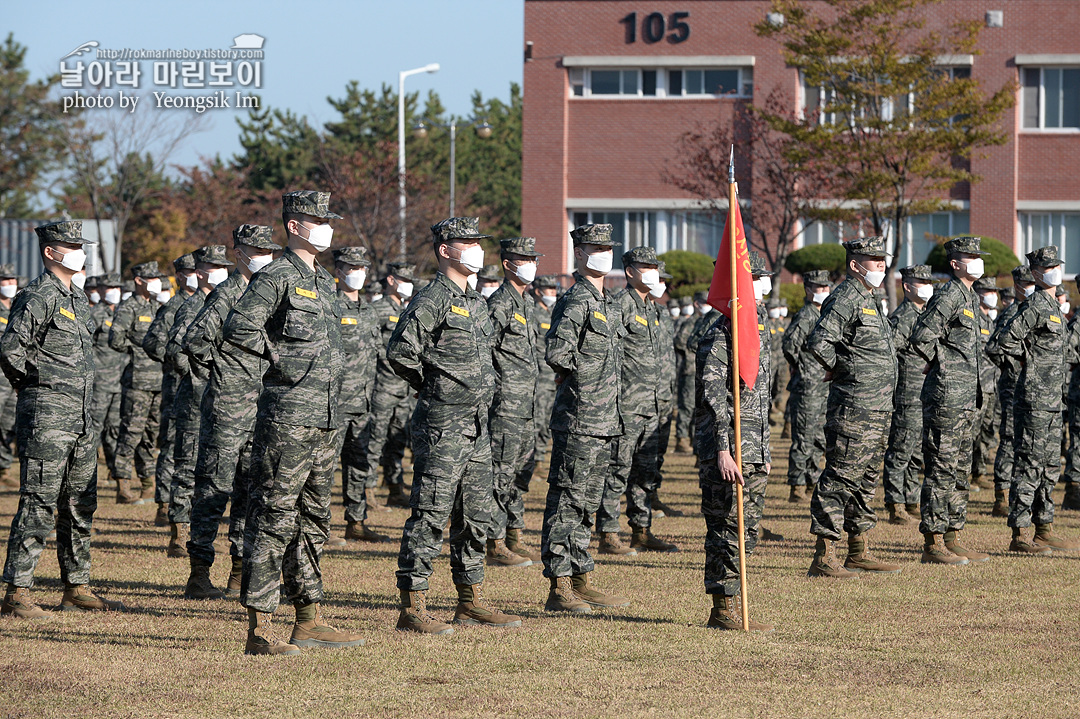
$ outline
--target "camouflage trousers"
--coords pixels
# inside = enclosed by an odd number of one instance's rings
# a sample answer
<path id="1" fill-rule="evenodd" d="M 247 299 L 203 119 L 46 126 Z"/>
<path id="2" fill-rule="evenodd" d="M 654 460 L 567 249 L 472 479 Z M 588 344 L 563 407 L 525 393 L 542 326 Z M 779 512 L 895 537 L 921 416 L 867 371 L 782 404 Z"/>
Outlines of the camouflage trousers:
<path id="1" fill-rule="evenodd" d="M 124 386 L 122 390 L 120 413 L 121 418 L 115 458 L 115 479 L 131 479 L 134 470 L 144 489 L 151 488 L 154 476 L 154 450 L 158 434 L 159 422 L 160 393 L 147 390 L 139 390 Z"/>
<path id="2" fill-rule="evenodd" d="M 15 456 L 12 449 L 14 422 L 11 423 L 11 428 L 5 431 L 4 423 L 0 420 L 0 469 L 7 469 L 13 463 Z M 15 391 L 4 377 L 0 377 L 0 418 L 7 412 L 14 413 L 15 403 L 17 395 Z"/>
<path id="3" fill-rule="evenodd" d="M 659 444 L 658 448 L 655 487 L 654 491 L 661 486 L 663 479 L 663 466 L 670 442 L 671 431 L 674 423 L 674 401 L 666 403 L 661 403 L 660 415 L 658 433 Z"/>
<path id="4" fill-rule="evenodd" d="M 1062 478 L 1065 483 L 1080 483 L 1080 398 L 1070 398 L 1067 404 L 1068 445 L 1065 454 L 1065 463 Z"/>
<path id="5" fill-rule="evenodd" d="M 553 445 L 542 534 L 542 558 L 545 578 L 553 578 L 588 573 L 594 570 L 593 560 L 588 551 L 593 523 L 593 515 L 599 508 L 613 449 L 613 438 L 595 437 L 560 431 L 553 431 Z"/>
<path id="6" fill-rule="evenodd" d="M 369 417 L 362 442 L 365 449 L 364 465 L 368 474 L 366 480 L 371 487 L 378 486 L 378 472 L 381 464 L 383 470 L 383 477 L 386 485 L 402 485 L 404 480 L 403 476 L 402 463 L 407 442 L 407 430 L 412 410 L 409 396 L 399 397 L 379 392 L 377 386 L 370 405 Z"/>
<path id="7" fill-rule="evenodd" d="M 119 436 L 121 392 L 104 392 L 95 387 L 93 393 L 93 399 L 91 409 L 91 414 L 94 425 L 94 434 L 103 450 L 107 467 L 112 474 L 116 474 L 115 465 L 116 449 Z"/>
<path id="8" fill-rule="evenodd" d="M 738 539 L 738 518 L 735 486 L 722 480 L 714 459 L 702 461 L 699 467 L 699 483 L 702 494 L 701 505 L 706 524 L 704 582 L 706 593 L 734 596 L 740 593 L 740 577 Z M 747 463 L 743 465 L 744 489 L 743 517 L 746 549 L 748 555 L 756 547 L 765 500 L 765 494 L 768 476 L 764 464 Z"/>
<path id="9" fill-rule="evenodd" d="M 170 495 L 173 477 L 176 437 L 175 410 L 175 396 L 178 380 L 170 371 L 163 376 L 161 400 L 161 418 L 157 438 L 158 453 L 155 471 L 156 478 L 155 495 L 155 503 L 168 505 L 171 499 Z"/>
<path id="10" fill-rule="evenodd" d="M 791 486 L 811 486 L 816 482 L 820 471 L 820 459 L 825 454 L 826 440 L 822 420 L 827 404 L 827 392 L 804 392 L 800 390 L 793 390 L 787 404 L 791 414 L 791 438 L 787 482 Z"/>
<path id="11" fill-rule="evenodd" d="M 362 522 L 367 519 L 368 509 L 365 491 L 368 487 L 373 488 L 377 485 L 377 477 L 368 472 L 365 440 L 366 442 L 369 422 L 367 415 L 349 415 L 343 415 L 343 426 L 339 433 L 338 438 L 343 490 L 343 502 L 345 509 L 345 518 L 347 522 Z"/>
<path id="12" fill-rule="evenodd" d="M 1009 490 L 1013 479 L 1014 465 L 1014 408 L 1015 378 L 1007 378 L 1004 373 L 998 384 L 998 397 L 1000 409 L 999 441 L 994 462 L 994 478 L 995 490 L 1000 489 Z"/>
<path id="13" fill-rule="evenodd" d="M 491 443 L 486 426 L 469 428 L 474 437 L 467 437 L 461 427 L 441 428 L 414 423 L 412 430 L 412 446 L 414 470 L 410 501 L 411 513 L 404 527 L 398 558 L 397 587 L 402 590 L 427 591 L 435 560 L 441 552 L 444 529 L 450 522 L 450 566 L 454 584 L 478 584 L 484 580 L 484 560 L 493 504 L 492 487 L 493 483 Z"/>
<path id="14" fill-rule="evenodd" d="M 175 438 L 172 450 L 173 454 L 172 478 L 169 490 L 169 522 L 185 524 L 190 523 L 191 502 L 194 490 L 201 421 L 197 413 L 195 419 L 187 417 L 179 417 L 174 414 Z"/>
<path id="15" fill-rule="evenodd" d="M 553 378 L 548 370 L 542 370 L 535 397 L 534 411 L 535 445 L 535 463 L 543 463 L 548 456 L 548 445 L 551 440 L 550 419 L 555 399 L 556 389 Z M 526 480 L 525 487 L 518 487 L 527 493 L 529 484 Z"/>
<path id="16" fill-rule="evenodd" d="M 694 358 L 690 358 L 688 362 L 692 365 L 679 375 L 676 387 L 677 391 L 677 415 L 675 423 L 677 439 L 693 437 L 692 426 L 695 409 L 695 403 L 696 379 L 695 375 Z"/>
<path id="17" fill-rule="evenodd" d="M 50 429 L 22 427 L 18 440 L 18 450 L 20 461 L 20 502 L 11 524 L 2 581 L 20 587 L 33 587 L 34 573 L 49 534 L 55 526 L 57 555 L 62 580 L 67 586 L 89 584 L 91 562 L 90 557 L 92 519 L 97 507 L 97 445 L 93 432 L 77 434 Z"/>
<path id="18" fill-rule="evenodd" d="M 923 407 L 923 444 L 924 479 L 920 499 L 921 520 L 920 532 L 924 534 L 944 534 L 947 530 L 962 530 L 966 522 L 972 450 L 972 427 L 977 411 L 949 408 Z"/>
<path id="19" fill-rule="evenodd" d="M 987 473 L 991 449 L 995 436 L 996 426 L 999 421 L 998 410 L 997 393 L 983 394 L 982 407 L 977 410 L 977 414 L 973 422 L 972 431 L 973 444 L 971 473 L 973 478 L 983 476 Z"/>
<path id="20" fill-rule="evenodd" d="M 627 498 L 627 518 L 631 528 L 651 527 L 651 495 L 657 486 L 659 442 L 659 416 L 630 414 L 623 417 L 624 434 L 612 441 L 611 462 L 605 477 L 605 482 L 595 522 L 597 531 L 604 533 L 616 533 L 620 531 L 620 504 L 624 493 Z"/>
<path id="21" fill-rule="evenodd" d="M 899 404 L 893 413 L 884 463 L 883 480 L 884 500 L 886 504 L 902 505 L 919 503 L 921 489 L 921 482 L 919 474 L 923 466 L 922 449 L 922 406 L 917 404 Z"/>
<path id="22" fill-rule="evenodd" d="M 1015 475 L 1010 487 L 1008 527 L 1023 528 L 1033 525 L 1044 525 L 1052 523 L 1054 515 L 1054 504 L 1051 494 L 1058 479 L 1061 458 L 1060 447 L 1062 428 L 1061 413 L 1017 407 L 1015 415 Z"/>
<path id="23" fill-rule="evenodd" d="M 285 598 L 293 605 L 321 602 L 323 592 L 320 564 L 323 546 L 329 534 L 331 493 L 337 454 L 337 430 L 291 425 L 261 418 L 257 420 L 253 439 L 248 508 L 244 538 L 241 605 L 262 612 L 274 612 L 282 595 L 278 585 L 283 581 Z"/>
<path id="24" fill-rule="evenodd" d="M 227 503 L 231 500 L 229 538 L 231 557 L 242 557 L 248 500 L 253 432 L 242 427 L 217 425 L 203 420 L 200 429 L 198 455 L 194 478 L 194 488 L 190 512 L 190 538 L 186 546 L 190 557 L 212 566 L 216 553 L 214 547 L 220 520 L 224 514 Z"/>
<path id="25" fill-rule="evenodd" d="M 842 531 L 851 534 L 863 534 L 876 525 L 876 515 L 871 506 L 886 446 L 886 437 L 892 413 L 844 406 L 830 406 L 825 427 L 825 467 L 814 491 L 811 503 L 811 533 L 829 540 L 840 540 Z"/>
<path id="26" fill-rule="evenodd" d="M 521 529 L 525 527 L 524 516 L 524 501 L 520 484 L 528 486 L 535 464 L 535 434 L 532 418 L 492 416 L 489 421 L 489 431 L 492 449 L 493 483 L 493 503 L 488 537 L 492 539 L 504 539 L 508 528 Z"/>

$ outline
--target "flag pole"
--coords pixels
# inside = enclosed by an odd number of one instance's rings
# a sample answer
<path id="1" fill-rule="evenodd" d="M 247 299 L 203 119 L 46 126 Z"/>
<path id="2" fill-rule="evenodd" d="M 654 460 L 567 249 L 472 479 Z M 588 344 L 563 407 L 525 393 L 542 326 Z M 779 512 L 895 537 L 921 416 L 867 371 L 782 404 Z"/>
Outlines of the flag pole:
<path id="1" fill-rule="evenodd" d="M 731 365 L 735 459 L 740 476 L 743 471 L 743 465 L 741 447 L 741 419 L 738 312 L 739 307 L 738 286 L 738 259 L 736 222 L 729 220 L 729 227 L 731 294 L 733 305 L 730 315 L 732 344 Z M 749 615 L 747 589 L 743 485 L 736 481 L 736 498 L 741 599 L 741 619 L 743 631 L 749 631 Z M 729 190 L 729 218 L 731 218 L 737 206 L 737 196 L 734 171 L 734 146 L 732 145 L 729 160 L 728 176 Z"/>

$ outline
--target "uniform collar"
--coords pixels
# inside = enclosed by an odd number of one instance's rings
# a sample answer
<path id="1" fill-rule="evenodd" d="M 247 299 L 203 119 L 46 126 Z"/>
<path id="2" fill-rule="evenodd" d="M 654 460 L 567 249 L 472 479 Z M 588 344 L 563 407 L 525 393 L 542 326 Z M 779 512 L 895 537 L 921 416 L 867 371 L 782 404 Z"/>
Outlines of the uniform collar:
<path id="1" fill-rule="evenodd" d="M 291 248 L 287 248 L 283 256 L 295 267 L 302 277 L 307 278 L 316 276 L 316 271 L 308 267 Z M 318 268 L 319 266 L 316 261 L 315 267 Z"/>
<path id="2" fill-rule="evenodd" d="M 479 296 L 479 293 L 473 290 L 466 285 L 466 290 L 464 291 L 455 283 L 448 278 L 445 274 L 440 271 L 436 273 L 434 282 L 442 284 L 450 293 L 454 297 L 463 297 Z"/>
<path id="3" fill-rule="evenodd" d="M 49 270 L 44 270 L 48 280 L 55 284 L 56 287 L 65 295 L 71 295 L 73 291 L 69 288 L 64 286 L 63 282 L 54 273 Z"/>
<path id="4" fill-rule="evenodd" d="M 582 285 L 587 288 L 590 293 L 599 301 L 603 301 L 604 298 L 602 293 L 595 288 L 591 281 L 578 271 L 574 271 L 572 276 L 574 277 L 576 283 Z"/>

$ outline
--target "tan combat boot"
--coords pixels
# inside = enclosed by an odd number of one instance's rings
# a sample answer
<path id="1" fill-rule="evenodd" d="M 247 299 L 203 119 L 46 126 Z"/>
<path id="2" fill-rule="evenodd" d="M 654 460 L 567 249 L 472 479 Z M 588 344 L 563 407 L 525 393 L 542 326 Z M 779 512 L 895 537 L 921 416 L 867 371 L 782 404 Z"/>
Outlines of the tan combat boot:
<path id="1" fill-rule="evenodd" d="M 1052 522 L 1051 524 L 1035 525 L 1036 529 L 1032 544 L 1037 547 L 1047 547 L 1053 550 L 1066 551 L 1076 551 L 1080 550 L 1080 544 L 1074 541 L 1067 540 L 1058 535 L 1054 534 Z"/>
<path id="2" fill-rule="evenodd" d="M 1008 517 L 1009 513 L 1008 490 L 1003 488 L 995 488 L 995 500 L 991 514 L 995 517 Z"/>
<path id="3" fill-rule="evenodd" d="M 636 556 L 637 552 L 634 548 L 628 547 L 622 543 L 618 533 L 615 532 L 611 533 L 600 533 L 599 554 L 605 554 L 623 556 Z"/>
<path id="4" fill-rule="evenodd" d="M 140 504 L 142 501 L 138 493 L 134 492 L 131 487 L 131 479 L 115 478 L 117 486 L 116 504 Z"/>
<path id="5" fill-rule="evenodd" d="M 154 526 L 159 527 L 165 527 L 169 526 L 168 513 L 168 503 L 158 503 L 154 522 Z"/>
<path id="6" fill-rule="evenodd" d="M 222 596 L 230 598 L 239 598 L 242 581 L 242 575 L 243 561 L 241 557 L 231 557 L 231 568 L 226 587 Z"/>
<path id="7" fill-rule="evenodd" d="M 989 555 L 963 546 L 960 541 L 960 530 L 949 530 L 943 534 L 943 541 L 946 548 L 952 553 L 959 556 L 966 557 L 970 562 L 977 563 L 985 562 L 989 560 Z"/>
<path id="8" fill-rule="evenodd" d="M 142 487 L 141 492 L 140 499 L 142 504 L 150 503 L 154 501 L 155 495 L 155 490 L 152 484 L 148 487 Z"/>
<path id="9" fill-rule="evenodd" d="M 713 629 L 742 631 L 741 596 L 728 596 L 713 594 L 713 606 L 706 626 Z M 775 629 L 772 624 L 759 623 L 751 619 L 748 623 L 749 631 L 754 632 L 771 632 Z"/>
<path id="10" fill-rule="evenodd" d="M 1044 545 L 1040 546 L 1036 546 L 1033 542 L 1029 542 L 1023 537 L 1021 528 L 1012 528 L 1012 539 L 1007 551 L 1030 555 L 1043 556 L 1049 556 L 1052 552 L 1052 548 Z"/>
<path id="11" fill-rule="evenodd" d="M 271 627 L 272 614 L 248 608 L 249 626 L 245 648 L 245 655 L 297 655 L 301 653 L 299 647 L 274 638 Z"/>
<path id="12" fill-rule="evenodd" d="M 803 485 L 791 485 L 789 493 L 788 502 L 794 504 L 802 503 L 807 499 Z"/>
<path id="13" fill-rule="evenodd" d="M 453 633 L 453 626 L 440 622 L 426 610 L 426 592 L 401 590 L 401 607 L 398 621 L 396 626 L 398 630 L 410 631 L 427 634 L 444 635 Z"/>
<path id="14" fill-rule="evenodd" d="M 1069 510 L 1071 511 L 1080 510 L 1080 483 L 1070 482 L 1066 482 L 1065 487 L 1064 498 L 1060 506 L 1061 510 Z"/>
<path id="15" fill-rule="evenodd" d="M 213 585 L 210 576 L 210 565 L 191 557 L 189 578 L 183 595 L 185 599 L 194 600 L 210 600 L 223 598 L 224 594 Z"/>
<path id="16" fill-rule="evenodd" d="M 94 594 L 88 585 L 73 585 L 66 588 L 62 598 L 61 611 L 125 611 L 122 602 L 107 600 Z"/>
<path id="17" fill-rule="evenodd" d="M 541 562 L 541 553 L 525 545 L 521 540 L 521 530 L 517 528 L 508 528 L 506 531 L 505 546 L 512 552 L 528 559 L 535 564 Z"/>
<path id="18" fill-rule="evenodd" d="M 690 441 L 688 437 L 681 437 L 676 440 L 675 453 L 687 455 L 692 453 L 692 449 Z"/>
<path id="19" fill-rule="evenodd" d="M 653 509 L 654 517 L 657 517 L 656 512 L 660 512 L 663 517 L 680 517 L 684 516 L 684 512 L 674 508 L 660 500 L 657 491 L 650 494 L 650 505 Z"/>
<path id="20" fill-rule="evenodd" d="M 410 508 L 410 496 L 404 493 L 401 485 L 394 484 L 389 486 L 389 494 L 386 503 L 386 507 Z"/>
<path id="21" fill-rule="evenodd" d="M 33 599 L 29 589 L 8 584 L 0 610 L 0 616 L 6 616 L 10 615 L 18 618 L 34 620 L 50 618 L 52 614 L 40 608 Z"/>
<path id="22" fill-rule="evenodd" d="M 517 627 L 521 626 L 521 617 L 504 613 L 486 604 L 482 595 L 482 583 L 473 585 L 455 585 L 458 592 L 459 601 L 455 611 L 454 623 L 466 625 L 481 625 L 502 628 Z"/>
<path id="23" fill-rule="evenodd" d="M 634 549 L 640 549 L 646 551 L 669 552 L 679 552 L 679 546 L 656 537 L 652 534 L 650 528 L 642 528 L 634 527 L 632 530 L 632 535 L 630 547 Z"/>
<path id="24" fill-rule="evenodd" d="M 813 578 L 818 578 L 822 577 L 838 579 L 848 579 L 857 577 L 858 573 L 850 571 L 843 566 L 837 557 L 835 551 L 835 541 L 826 539 L 822 537 L 818 537 L 816 542 L 814 558 L 806 576 Z"/>
<path id="25" fill-rule="evenodd" d="M 373 487 L 369 487 L 364 490 L 366 504 L 369 511 L 384 512 L 391 512 L 390 508 L 379 501 L 374 488 Z"/>
<path id="26" fill-rule="evenodd" d="M 868 531 L 865 533 L 848 535 L 848 554 L 843 566 L 850 571 L 855 572 L 886 573 L 901 573 L 901 566 L 880 561 L 872 557 L 869 551 Z"/>
<path id="27" fill-rule="evenodd" d="M 941 534 L 929 533 L 924 535 L 924 549 L 921 558 L 921 563 L 928 564 L 940 564 L 956 566 L 969 564 L 968 558 L 953 553 L 946 548 Z"/>
<path id="28" fill-rule="evenodd" d="M 545 607 L 545 611 L 552 612 L 583 613 L 591 613 L 591 607 L 574 594 L 571 577 L 560 577 L 550 579 L 551 586 Z"/>
<path id="29" fill-rule="evenodd" d="M 170 522 L 170 541 L 167 548 L 167 558 L 188 558 L 188 554 L 186 546 L 189 530 L 189 524 L 185 523 L 174 523 Z"/>
<path id="30" fill-rule="evenodd" d="M 905 505 L 907 514 L 915 521 L 921 521 L 921 508 L 919 503 L 909 503 Z"/>
<path id="31" fill-rule="evenodd" d="M 294 646 L 303 647 L 342 648 L 348 647 L 361 646 L 366 642 L 360 635 L 340 631 L 325 623 L 322 618 L 320 604 L 313 603 L 304 605 L 295 605 L 296 616 L 289 643 Z"/>
<path id="32" fill-rule="evenodd" d="M 590 587 L 588 579 L 589 573 L 572 575 L 571 580 L 574 596 L 591 606 L 598 607 L 620 607 L 630 605 L 630 599 L 615 595 L 607 595 Z"/>
<path id="33" fill-rule="evenodd" d="M 347 526 L 345 534 L 345 540 L 375 543 L 383 543 L 391 541 L 390 537 L 379 533 L 367 527 L 364 522 L 347 522 Z"/>
<path id="34" fill-rule="evenodd" d="M 487 539 L 486 563 L 492 566 L 515 567 L 527 567 L 532 565 L 532 561 L 528 558 L 515 553 L 508 549 L 503 539 Z"/>
<path id="35" fill-rule="evenodd" d="M 889 513 L 888 523 L 902 526 L 910 524 L 911 519 L 906 510 L 905 505 L 901 504 L 887 504 L 886 507 Z"/>

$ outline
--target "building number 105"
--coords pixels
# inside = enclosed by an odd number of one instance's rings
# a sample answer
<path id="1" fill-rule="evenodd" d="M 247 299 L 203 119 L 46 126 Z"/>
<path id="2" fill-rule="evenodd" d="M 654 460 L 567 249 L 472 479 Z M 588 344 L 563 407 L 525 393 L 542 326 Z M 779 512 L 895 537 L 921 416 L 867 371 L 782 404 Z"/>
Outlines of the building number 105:
<path id="1" fill-rule="evenodd" d="M 670 30 L 666 40 L 673 44 L 680 43 L 688 39 L 691 30 L 686 20 L 689 16 L 690 12 L 673 12 L 667 20 L 661 12 L 651 12 L 643 18 L 641 24 L 641 33 L 643 40 L 647 43 L 656 43 L 665 37 L 665 33 Z M 626 44 L 637 42 L 637 19 L 638 13 L 632 11 L 618 22 L 626 25 Z"/>

